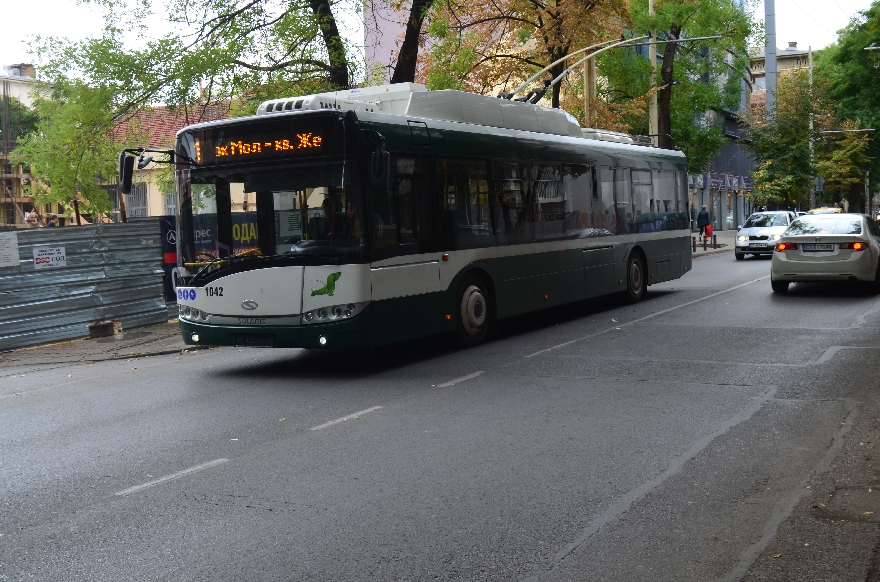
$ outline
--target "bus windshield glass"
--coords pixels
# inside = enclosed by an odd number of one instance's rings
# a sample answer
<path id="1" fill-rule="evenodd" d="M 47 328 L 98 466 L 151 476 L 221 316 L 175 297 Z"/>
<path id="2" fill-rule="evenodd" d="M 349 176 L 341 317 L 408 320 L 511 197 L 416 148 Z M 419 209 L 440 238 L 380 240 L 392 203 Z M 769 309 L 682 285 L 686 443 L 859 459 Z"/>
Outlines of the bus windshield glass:
<path id="1" fill-rule="evenodd" d="M 299 262 L 362 262 L 365 258 L 363 215 L 354 172 L 357 166 L 353 159 L 345 163 L 342 157 L 228 169 L 221 168 L 181 170 L 179 174 L 180 209 L 179 216 L 180 247 L 184 264 L 193 273 L 213 261 L 215 269 L 237 261 L 216 261 L 230 256 L 238 258 L 282 259 L 288 264 Z"/>

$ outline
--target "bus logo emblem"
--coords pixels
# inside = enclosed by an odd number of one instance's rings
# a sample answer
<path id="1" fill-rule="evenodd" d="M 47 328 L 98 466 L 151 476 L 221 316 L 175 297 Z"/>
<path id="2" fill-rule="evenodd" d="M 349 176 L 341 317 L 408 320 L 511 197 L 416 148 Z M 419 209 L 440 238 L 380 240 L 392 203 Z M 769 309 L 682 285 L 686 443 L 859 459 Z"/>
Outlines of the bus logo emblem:
<path id="1" fill-rule="evenodd" d="M 333 296 L 335 291 L 335 284 L 337 280 L 341 277 L 341 272 L 336 272 L 329 274 L 326 280 L 326 285 L 318 290 L 313 290 L 310 296 L 323 295 Z"/>
<path id="2" fill-rule="evenodd" d="M 246 310 L 254 310 L 258 307 L 258 303 L 256 301 L 252 300 L 246 300 L 241 302 L 241 307 Z"/>

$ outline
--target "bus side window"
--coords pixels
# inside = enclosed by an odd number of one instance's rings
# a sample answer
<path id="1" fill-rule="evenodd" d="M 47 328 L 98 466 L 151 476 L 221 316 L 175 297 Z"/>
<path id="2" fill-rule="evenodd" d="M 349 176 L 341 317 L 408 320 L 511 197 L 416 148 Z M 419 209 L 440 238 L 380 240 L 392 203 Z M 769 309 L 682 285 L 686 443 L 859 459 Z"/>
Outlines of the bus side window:
<path id="1" fill-rule="evenodd" d="M 396 202 L 399 230 L 399 241 L 400 245 L 418 244 L 412 249 L 406 249 L 406 252 L 435 252 L 437 234 L 435 225 L 434 208 L 431 202 L 429 165 L 430 158 L 423 155 L 392 155 L 392 180 L 393 194 Z"/>
<path id="2" fill-rule="evenodd" d="M 493 163 L 493 174 L 492 189 L 490 197 L 491 223 L 496 245 L 503 245 L 512 244 L 519 241 L 531 240 L 531 223 L 528 218 L 531 214 L 527 204 L 528 198 L 528 184 L 526 178 L 526 166 L 519 164 L 514 164 L 497 161 Z"/>
<path id="3" fill-rule="evenodd" d="M 565 195 L 562 187 L 560 167 L 553 165 L 531 165 L 532 187 L 537 205 L 536 239 L 545 239 L 560 238 L 564 236 L 566 223 Z"/>
<path id="4" fill-rule="evenodd" d="M 418 231 L 415 220 L 414 191 L 415 158 L 410 157 L 400 157 L 392 154 L 392 168 L 393 174 L 392 181 L 393 195 L 396 201 L 398 223 L 399 242 L 402 245 L 417 243 Z"/>
<path id="5" fill-rule="evenodd" d="M 654 203 L 657 208 L 657 212 L 665 214 L 664 226 L 664 230 L 673 230 L 677 228 L 684 228 L 677 225 L 680 221 L 676 214 L 676 201 L 678 198 L 678 191 L 676 185 L 676 177 L 674 172 L 665 170 L 661 171 L 654 170 L 653 173 L 653 191 Z"/>
<path id="6" fill-rule="evenodd" d="M 614 195 L 614 175 L 612 169 L 606 166 L 600 166 L 596 168 L 596 180 L 595 184 L 599 193 L 600 204 L 594 204 L 594 228 L 599 228 L 613 234 L 617 231 L 615 225 L 616 221 Z"/>
<path id="7" fill-rule="evenodd" d="M 565 230 L 568 235 L 574 235 L 574 231 L 581 231 L 592 228 L 591 212 L 592 200 L 595 194 L 593 184 L 591 168 L 585 165 L 563 166 L 563 187 L 565 191 L 566 217 L 566 225 Z"/>
<path id="8" fill-rule="evenodd" d="M 630 168 L 614 168 L 614 205 L 616 218 L 614 234 L 626 234 L 632 231 L 633 220 L 631 192 Z"/>
<path id="9" fill-rule="evenodd" d="M 632 180 L 632 193 L 635 218 L 632 232 L 653 232 L 662 230 L 662 220 L 657 217 L 655 213 L 662 212 L 655 207 L 652 188 L 652 178 L 650 170 L 632 170 L 631 174 Z"/>
<path id="10" fill-rule="evenodd" d="M 396 256 L 399 252 L 397 213 L 396 199 L 392 194 L 390 180 L 381 186 L 368 183 L 368 193 L 371 213 L 369 222 L 371 242 L 371 260 L 374 261 Z"/>
<path id="11" fill-rule="evenodd" d="M 454 230 L 456 238 L 456 248 L 476 248 L 494 245 L 494 241 L 490 231 L 488 173 L 486 161 L 481 160 L 438 158 L 436 166 L 437 183 L 443 202 L 445 220 L 443 224 L 444 229 L 448 228 L 448 220 L 453 217 Z"/>
<path id="12" fill-rule="evenodd" d="M 687 214 L 688 206 L 688 192 L 687 173 L 682 171 L 676 171 L 676 182 L 678 194 L 676 197 L 676 203 L 677 221 L 676 228 L 683 229 L 688 228 L 688 218 Z"/>

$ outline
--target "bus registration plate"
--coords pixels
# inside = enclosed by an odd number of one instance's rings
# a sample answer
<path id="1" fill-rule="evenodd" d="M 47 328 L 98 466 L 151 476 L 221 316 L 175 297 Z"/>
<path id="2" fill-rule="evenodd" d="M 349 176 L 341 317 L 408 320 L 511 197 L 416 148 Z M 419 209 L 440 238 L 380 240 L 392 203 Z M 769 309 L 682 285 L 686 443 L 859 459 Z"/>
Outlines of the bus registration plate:
<path id="1" fill-rule="evenodd" d="M 834 244 L 804 244 L 802 249 L 806 252 L 829 252 L 834 250 Z"/>

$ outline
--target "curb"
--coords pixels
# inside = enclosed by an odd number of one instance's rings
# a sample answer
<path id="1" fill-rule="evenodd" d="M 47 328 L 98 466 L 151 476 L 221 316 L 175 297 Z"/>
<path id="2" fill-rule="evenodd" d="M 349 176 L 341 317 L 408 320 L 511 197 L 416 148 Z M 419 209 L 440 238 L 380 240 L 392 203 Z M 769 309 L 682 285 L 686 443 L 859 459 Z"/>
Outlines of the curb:
<path id="1" fill-rule="evenodd" d="M 698 258 L 704 256 L 708 256 L 720 254 L 732 251 L 734 249 L 728 248 L 722 249 L 713 249 L 705 251 L 699 251 L 692 253 L 692 258 Z"/>

